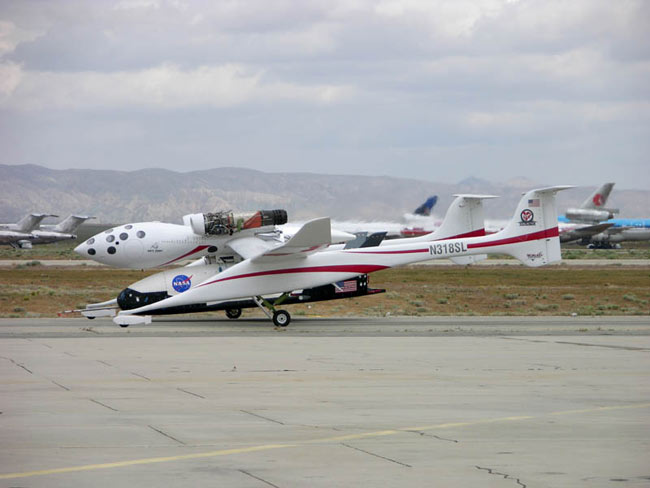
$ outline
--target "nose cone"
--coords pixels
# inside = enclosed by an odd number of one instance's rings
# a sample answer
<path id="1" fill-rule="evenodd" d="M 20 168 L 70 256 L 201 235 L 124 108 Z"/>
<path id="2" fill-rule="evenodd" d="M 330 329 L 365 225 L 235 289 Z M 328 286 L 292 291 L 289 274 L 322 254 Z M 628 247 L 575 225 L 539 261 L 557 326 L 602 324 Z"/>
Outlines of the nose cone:
<path id="1" fill-rule="evenodd" d="M 82 256 L 87 256 L 87 251 L 88 247 L 86 243 L 83 243 L 74 248 L 74 252 Z"/>

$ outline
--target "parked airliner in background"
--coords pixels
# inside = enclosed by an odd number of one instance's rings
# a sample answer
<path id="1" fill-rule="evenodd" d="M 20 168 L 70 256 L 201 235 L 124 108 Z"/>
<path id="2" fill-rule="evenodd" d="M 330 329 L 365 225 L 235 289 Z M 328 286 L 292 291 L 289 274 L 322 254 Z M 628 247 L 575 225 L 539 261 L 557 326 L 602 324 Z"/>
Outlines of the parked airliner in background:
<path id="1" fill-rule="evenodd" d="M 352 220 L 346 221 L 332 220 L 332 227 L 347 232 L 357 234 L 363 232 L 373 233 L 380 232 L 386 232 L 386 239 L 393 239 L 403 237 L 408 237 L 421 236 L 429 233 L 435 230 L 442 223 L 441 219 L 435 217 L 432 212 L 438 200 L 437 194 L 430 197 L 413 211 L 413 213 L 405 213 L 403 217 L 405 223 L 378 220 L 370 221 L 358 221 Z"/>
<path id="2" fill-rule="evenodd" d="M 31 243 L 30 239 L 33 239 L 33 232 L 46 217 L 57 217 L 56 215 L 40 213 L 33 213 L 24 217 L 16 223 L 12 223 L 0 224 L 0 244 L 8 244 L 16 248 L 31 248 Z"/>
<path id="3" fill-rule="evenodd" d="M 621 242 L 632 241 L 645 241 L 650 240 L 650 219 L 633 219 L 613 218 L 614 214 L 620 213 L 618 209 L 611 209 L 604 207 L 615 183 L 606 183 L 595 191 L 578 209 L 567 209 L 564 216 L 559 217 L 560 242 L 570 242 L 578 240 L 583 244 L 593 248 L 606 248 L 619 247 Z"/>
<path id="4" fill-rule="evenodd" d="M 9 244 L 16 248 L 27 249 L 31 249 L 33 245 L 42 244 L 47 244 L 64 240 L 76 239 L 74 232 L 82 222 L 95 217 L 72 215 L 69 216 L 58 224 L 41 225 L 41 221 L 47 217 L 57 217 L 56 215 L 48 214 L 30 214 L 14 224 L 0 224 L 0 243 L 5 244 Z"/>

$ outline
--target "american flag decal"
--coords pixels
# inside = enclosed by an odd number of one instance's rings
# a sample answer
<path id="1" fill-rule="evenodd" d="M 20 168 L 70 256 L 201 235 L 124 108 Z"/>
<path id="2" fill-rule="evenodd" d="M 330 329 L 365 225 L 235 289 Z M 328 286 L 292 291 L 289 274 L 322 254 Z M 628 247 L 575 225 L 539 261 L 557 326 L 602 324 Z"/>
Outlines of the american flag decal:
<path id="1" fill-rule="evenodd" d="M 529 199 L 528 202 L 528 206 L 531 207 L 539 207 L 540 205 L 540 200 L 538 199 Z"/>
<path id="2" fill-rule="evenodd" d="M 335 289 L 335 293 L 340 293 L 357 292 L 357 279 L 352 280 L 342 281 L 334 283 Z"/>

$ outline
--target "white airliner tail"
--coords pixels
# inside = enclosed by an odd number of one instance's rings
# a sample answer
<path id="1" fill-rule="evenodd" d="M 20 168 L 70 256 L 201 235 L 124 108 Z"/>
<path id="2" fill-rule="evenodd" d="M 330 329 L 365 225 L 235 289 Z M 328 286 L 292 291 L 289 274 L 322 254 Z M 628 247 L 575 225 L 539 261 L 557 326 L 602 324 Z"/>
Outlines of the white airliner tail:
<path id="1" fill-rule="evenodd" d="M 28 233 L 38 228 L 42 220 L 48 217 L 57 217 L 57 215 L 47 214 L 39 214 L 33 213 L 24 217 L 16 223 L 16 230 L 20 232 Z"/>
<path id="2" fill-rule="evenodd" d="M 535 267 L 561 261 L 561 257 L 555 196 L 558 191 L 572 188 L 572 186 L 557 186 L 533 190 L 524 194 L 518 205 L 513 218 L 502 231 L 491 235 L 492 239 L 471 247 L 483 247 L 490 249 L 490 253 L 501 252 L 513 256 L 527 266 Z"/>
<path id="3" fill-rule="evenodd" d="M 79 225 L 89 219 L 92 219 L 96 217 L 71 215 L 52 228 L 53 232 L 58 232 L 67 234 L 72 233 L 77 229 Z"/>

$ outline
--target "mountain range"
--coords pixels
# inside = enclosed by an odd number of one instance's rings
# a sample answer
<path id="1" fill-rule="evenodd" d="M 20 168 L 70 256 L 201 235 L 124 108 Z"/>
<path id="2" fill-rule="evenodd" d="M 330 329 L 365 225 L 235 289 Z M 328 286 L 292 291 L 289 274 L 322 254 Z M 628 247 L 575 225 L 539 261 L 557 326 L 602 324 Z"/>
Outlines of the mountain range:
<path id="1" fill-rule="evenodd" d="M 36 165 L 0 165 L 0 222 L 14 222 L 29 212 L 55 213 L 63 217 L 71 213 L 95 215 L 98 222 L 114 223 L 154 220 L 178 222 L 184 214 L 222 210 L 247 211 L 282 208 L 287 210 L 290 222 L 328 215 L 336 220 L 399 221 L 431 195 L 440 196 L 434 214 L 442 216 L 456 193 L 494 194 L 502 197 L 485 203 L 486 218 L 503 219 L 510 217 L 522 192 L 528 189 L 555 184 L 571 184 L 560 177 L 555 181 L 536 182 L 522 177 L 503 182 L 494 182 L 472 177 L 455 184 L 382 176 L 334 175 L 307 173 L 268 173 L 250 169 L 226 167 L 181 173 L 162 169 L 146 169 L 127 172 L 123 171 L 82 169 L 56 170 Z M 621 208 L 621 217 L 648 217 L 650 213 L 650 190 L 623 190 L 615 187 L 607 207 Z M 560 194 L 558 204 L 561 213 L 567 206 L 577 206 L 593 191 L 594 187 L 579 187 Z"/>

